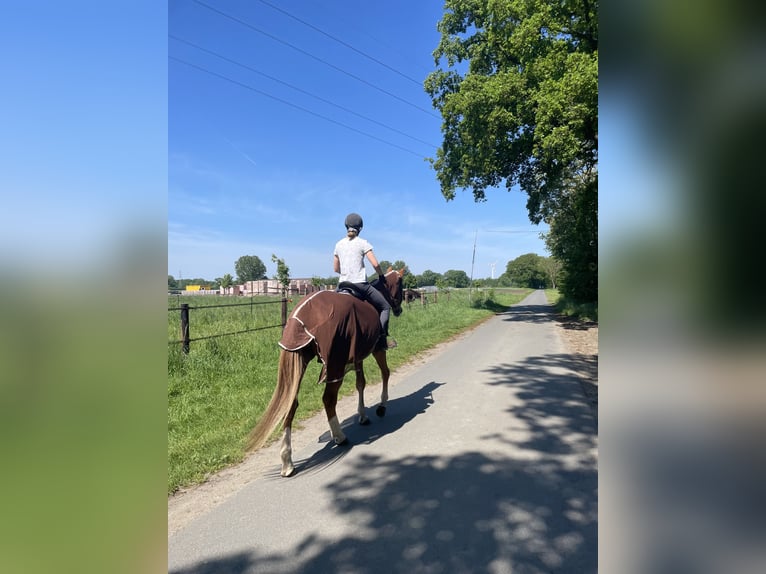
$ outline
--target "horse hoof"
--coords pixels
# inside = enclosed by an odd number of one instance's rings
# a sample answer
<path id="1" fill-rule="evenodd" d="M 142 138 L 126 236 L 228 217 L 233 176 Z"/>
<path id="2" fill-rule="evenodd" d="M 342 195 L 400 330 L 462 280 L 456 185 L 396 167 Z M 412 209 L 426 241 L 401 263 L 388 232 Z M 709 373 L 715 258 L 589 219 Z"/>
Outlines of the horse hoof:
<path id="1" fill-rule="evenodd" d="M 289 477 L 293 475 L 295 470 L 295 466 L 291 465 L 290 466 L 282 469 L 281 472 L 281 476 L 285 477 Z"/>
<path id="2" fill-rule="evenodd" d="M 336 439 L 335 444 L 338 446 L 343 446 L 349 444 L 349 441 L 345 436 L 341 441 L 337 441 Z"/>
<path id="3" fill-rule="evenodd" d="M 381 405 L 382 406 L 378 406 L 376 410 L 376 415 L 381 418 L 383 418 L 385 415 L 386 411 L 386 407 Z"/>
<path id="4" fill-rule="evenodd" d="M 371 424 L 371 422 L 369 418 L 365 417 L 364 419 L 360 420 L 359 425 L 362 426 L 366 426 Z"/>

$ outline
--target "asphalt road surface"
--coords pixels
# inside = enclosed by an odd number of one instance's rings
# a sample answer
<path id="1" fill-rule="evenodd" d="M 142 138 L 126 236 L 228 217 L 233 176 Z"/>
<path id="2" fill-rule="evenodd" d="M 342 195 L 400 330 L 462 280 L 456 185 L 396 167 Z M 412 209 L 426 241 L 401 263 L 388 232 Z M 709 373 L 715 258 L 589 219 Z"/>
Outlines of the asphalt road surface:
<path id="1" fill-rule="evenodd" d="M 543 292 L 538 290 L 521 302 L 447 345 L 442 352 L 400 378 L 393 372 L 387 414 L 382 420 L 374 415 L 377 396 L 366 394 L 372 425 L 364 427 L 355 424 L 355 409 L 339 413 L 350 446 L 333 446 L 327 431 L 293 455 L 298 474 L 291 478 L 280 478 L 278 457 L 272 469 L 175 533 L 168 540 L 168 570 L 174 574 L 255 573 L 387 574 L 396 573 L 586 573 L 597 572 L 597 426 L 572 367 L 574 362 L 559 337 Z"/>

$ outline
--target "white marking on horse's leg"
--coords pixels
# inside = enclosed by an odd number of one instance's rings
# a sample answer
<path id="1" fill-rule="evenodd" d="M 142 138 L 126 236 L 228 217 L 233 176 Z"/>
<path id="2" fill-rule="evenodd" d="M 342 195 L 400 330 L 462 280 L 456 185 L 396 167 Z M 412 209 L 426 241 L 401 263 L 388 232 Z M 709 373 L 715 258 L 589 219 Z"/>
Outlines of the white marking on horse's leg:
<path id="1" fill-rule="evenodd" d="M 347 439 L 342 431 L 337 416 L 333 416 L 329 421 L 330 428 L 333 439 L 336 444 L 340 444 L 345 443 Z"/>
<path id="2" fill-rule="evenodd" d="M 280 454 L 282 462 L 282 466 L 281 475 L 286 477 L 291 475 L 294 471 L 294 466 L 292 461 L 291 434 L 291 427 L 286 427 L 284 433 Z"/>
<path id="3" fill-rule="evenodd" d="M 368 420 L 365 407 L 363 393 L 362 389 L 358 394 L 358 423 L 363 426 Z"/>

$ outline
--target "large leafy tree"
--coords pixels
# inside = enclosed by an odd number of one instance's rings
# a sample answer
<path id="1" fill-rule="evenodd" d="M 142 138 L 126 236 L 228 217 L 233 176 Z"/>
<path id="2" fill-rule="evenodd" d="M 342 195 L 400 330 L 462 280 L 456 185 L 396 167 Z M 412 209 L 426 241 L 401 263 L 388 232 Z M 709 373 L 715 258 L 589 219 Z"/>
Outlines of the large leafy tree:
<path id="1" fill-rule="evenodd" d="M 443 142 L 431 162 L 446 200 L 454 199 L 457 189 L 472 189 L 475 201 L 484 201 L 486 189 L 504 185 L 508 190 L 517 185 L 527 196 L 528 217 L 533 223 L 548 222 L 555 237 L 548 245 L 564 266 L 566 280 L 561 288 L 565 294 L 585 300 L 596 300 L 597 222 L 598 104 L 598 0 L 445 0 L 445 13 L 438 26 L 442 38 L 434 53 L 437 69 L 426 78 L 425 87 L 443 118 Z M 557 251 L 573 242 L 579 246 L 578 250 Z M 567 223 L 575 219 L 581 224 L 573 228 Z M 590 234 L 575 239 L 575 234 Z"/>
<path id="2" fill-rule="evenodd" d="M 248 281 L 254 281 L 264 279 L 266 279 L 266 266 L 258 256 L 247 255 L 239 258 L 235 263 L 235 271 L 237 275 L 237 279 L 238 283 L 244 283 Z"/>
<path id="3" fill-rule="evenodd" d="M 547 280 L 547 275 L 544 269 L 543 264 L 544 258 L 534 253 L 529 253 L 520 256 L 513 260 L 507 263 L 505 274 L 510 280 L 512 284 L 532 288 L 542 288 L 546 286 Z"/>
<path id="4" fill-rule="evenodd" d="M 436 285 L 438 280 L 442 279 L 442 275 L 433 271 L 429 269 L 424 271 L 421 275 L 417 276 L 417 280 L 418 286 L 431 286 Z"/>
<path id="5" fill-rule="evenodd" d="M 459 288 L 468 287 L 470 284 L 470 280 L 468 276 L 465 271 L 461 270 L 448 270 L 443 274 L 443 278 L 448 287 L 452 287 Z"/>

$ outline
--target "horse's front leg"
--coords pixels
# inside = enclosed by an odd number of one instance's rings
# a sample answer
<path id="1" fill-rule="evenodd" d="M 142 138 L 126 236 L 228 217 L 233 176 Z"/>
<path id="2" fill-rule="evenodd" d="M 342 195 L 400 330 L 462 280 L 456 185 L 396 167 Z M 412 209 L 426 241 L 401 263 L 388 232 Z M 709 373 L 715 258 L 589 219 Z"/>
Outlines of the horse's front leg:
<path id="1" fill-rule="evenodd" d="M 369 425 L 370 421 L 366 414 L 364 399 L 364 393 L 366 385 L 366 381 L 362 362 L 355 363 L 356 381 L 356 387 L 358 394 L 358 423 L 361 425 Z"/>
<path id="2" fill-rule="evenodd" d="M 390 370 L 387 364 L 386 350 L 380 350 L 373 353 L 373 355 L 380 369 L 382 378 L 382 383 L 381 400 L 379 405 L 376 410 L 376 415 L 381 418 L 385 416 L 388 398 L 388 386 L 390 374 Z"/>

